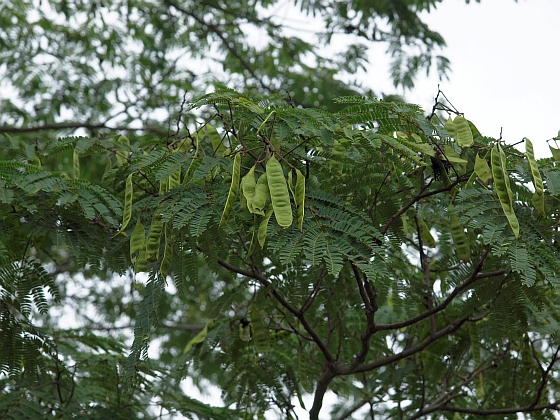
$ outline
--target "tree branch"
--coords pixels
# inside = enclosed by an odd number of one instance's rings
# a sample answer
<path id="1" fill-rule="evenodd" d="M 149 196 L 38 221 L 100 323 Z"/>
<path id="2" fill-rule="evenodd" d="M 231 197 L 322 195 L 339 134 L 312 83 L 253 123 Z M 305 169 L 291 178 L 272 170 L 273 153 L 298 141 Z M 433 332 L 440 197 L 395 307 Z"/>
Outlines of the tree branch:
<path id="1" fill-rule="evenodd" d="M 479 262 L 470 276 L 465 281 L 455 288 L 451 294 L 440 304 L 429 310 L 415 317 L 405 321 L 389 324 L 378 324 L 376 327 L 377 330 L 391 330 L 403 328 L 412 325 L 445 309 L 456 297 L 479 279 L 481 278 L 490 277 L 487 272 L 479 276 L 479 274 L 482 269 L 485 260 L 491 248 L 487 247 Z M 492 276 L 503 274 L 501 269 L 497 272 L 493 272 Z"/>
<path id="2" fill-rule="evenodd" d="M 302 312 L 295 307 L 277 290 L 273 287 L 270 281 L 266 279 L 263 275 L 252 270 L 248 270 L 233 266 L 227 262 L 221 259 L 217 259 L 218 263 L 229 271 L 257 280 L 260 284 L 268 289 L 280 304 L 290 312 L 297 318 L 319 348 L 328 362 L 333 362 L 335 359 L 329 349 L 309 323 Z"/>

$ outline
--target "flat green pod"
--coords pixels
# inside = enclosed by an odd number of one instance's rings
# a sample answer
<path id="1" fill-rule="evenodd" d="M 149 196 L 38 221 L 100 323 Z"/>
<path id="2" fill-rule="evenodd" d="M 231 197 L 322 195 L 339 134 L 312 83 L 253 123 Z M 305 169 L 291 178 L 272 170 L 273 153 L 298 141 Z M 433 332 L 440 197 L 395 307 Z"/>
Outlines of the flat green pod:
<path id="1" fill-rule="evenodd" d="M 471 257 L 471 252 L 470 247 L 467 236 L 462 225 L 459 220 L 458 216 L 452 213 L 450 217 L 450 228 L 452 237 L 458 257 L 465 262 L 469 261 Z"/>
<path id="2" fill-rule="evenodd" d="M 273 156 L 267 161 L 266 168 L 267 178 L 272 204 L 277 222 L 279 225 L 285 228 L 289 227 L 292 223 L 293 219 L 288 188 L 280 162 Z"/>
<path id="3" fill-rule="evenodd" d="M 444 129 L 446 130 L 450 137 L 451 137 L 455 139 L 457 136 L 457 129 L 455 125 L 452 117 L 449 117 L 444 125 Z"/>
<path id="4" fill-rule="evenodd" d="M 173 257 L 172 234 L 172 225 L 170 221 L 165 224 L 164 235 L 164 253 L 160 267 L 160 271 L 164 280 L 169 273 L 170 265 L 171 267 L 171 262 Z"/>
<path id="5" fill-rule="evenodd" d="M 527 138 L 525 138 L 526 146 L 526 155 L 529 165 L 529 169 L 535 190 L 533 197 L 533 204 L 536 210 L 542 214 L 545 215 L 544 202 L 544 186 L 537 163 L 534 154 L 534 149 L 531 141 Z"/>
<path id="6" fill-rule="evenodd" d="M 250 311 L 251 317 L 252 342 L 256 352 L 259 353 L 266 353 L 270 351 L 270 340 L 269 333 L 268 329 L 263 320 L 255 304 L 253 304 Z"/>
<path id="7" fill-rule="evenodd" d="M 121 135 L 117 138 L 116 143 L 122 145 L 126 147 L 126 149 L 117 149 L 116 154 L 117 166 L 121 166 L 124 164 L 128 161 L 129 151 L 127 150 L 130 146 L 130 142 L 128 138 L 123 135 Z"/>
<path id="8" fill-rule="evenodd" d="M 258 229 L 258 233 L 257 237 L 259 245 L 263 248 L 265 243 L 267 230 L 269 221 L 272 215 L 273 211 L 272 207 L 268 209 L 264 218 L 261 222 Z"/>
<path id="9" fill-rule="evenodd" d="M 490 167 L 485 159 L 479 157 L 478 152 L 475 159 L 474 170 L 479 179 L 486 184 L 492 179 L 492 173 Z"/>
<path id="10" fill-rule="evenodd" d="M 458 115 L 453 122 L 456 129 L 456 133 L 457 135 L 455 139 L 460 147 L 471 147 L 474 142 L 472 133 L 468 122 L 465 118 L 460 115 Z"/>
<path id="11" fill-rule="evenodd" d="M 214 126 L 210 124 L 206 124 L 206 132 L 210 141 L 213 150 L 214 156 L 222 156 L 226 148 L 223 144 L 223 140 L 217 130 Z"/>
<path id="12" fill-rule="evenodd" d="M 421 217 L 417 217 L 418 223 L 420 230 L 420 234 L 422 238 L 423 243 L 430 248 L 435 248 L 436 246 L 436 242 L 430 231 L 430 230 L 425 222 Z"/>
<path id="13" fill-rule="evenodd" d="M 125 184 L 125 196 L 123 214 L 123 220 L 121 228 L 119 232 L 120 233 L 124 231 L 130 221 L 132 213 L 133 189 L 132 177 L 133 173 L 130 173 L 127 178 Z"/>
<path id="14" fill-rule="evenodd" d="M 254 172 L 255 170 L 255 164 L 249 171 L 241 180 L 241 186 L 242 192 L 247 204 L 247 207 L 251 213 L 252 211 L 252 204 L 255 193 L 256 184 Z"/>
<path id="15" fill-rule="evenodd" d="M 305 178 L 303 174 L 296 168 L 296 176 L 295 199 L 295 203 L 297 207 L 296 214 L 296 222 L 299 229 L 302 230 L 303 221 L 304 217 L 305 193 Z"/>
<path id="16" fill-rule="evenodd" d="M 219 224 L 221 226 L 225 221 L 229 215 L 234 204 L 237 194 L 239 187 L 240 178 L 241 162 L 241 153 L 236 153 L 233 164 L 232 175 L 231 183 L 226 202 Z"/>
<path id="17" fill-rule="evenodd" d="M 206 339 L 209 329 L 213 326 L 214 322 L 213 318 L 212 320 L 208 321 L 202 330 L 197 334 L 188 342 L 183 351 L 183 354 L 187 354 L 190 350 L 191 348 L 204 342 Z"/>
<path id="18" fill-rule="evenodd" d="M 137 252 L 145 249 L 146 243 L 145 234 L 145 230 L 139 218 L 136 224 L 130 237 L 130 255 L 133 259 L 133 254 Z"/>
<path id="19" fill-rule="evenodd" d="M 267 174 L 263 173 L 257 181 L 255 189 L 255 194 L 253 198 L 252 205 L 252 212 L 260 215 L 265 216 L 264 208 L 267 201 L 270 195 Z"/>
<path id="20" fill-rule="evenodd" d="M 73 152 L 73 175 L 74 179 L 79 179 L 80 177 L 80 164 L 79 155 L 76 149 L 74 149 Z"/>
<path id="21" fill-rule="evenodd" d="M 149 229 L 148 236 L 146 244 L 146 256 L 148 261 L 153 262 L 159 258 L 160 246 L 161 239 L 163 227 L 162 216 L 157 209 L 153 216 L 151 224 Z"/>
<path id="22" fill-rule="evenodd" d="M 494 181 L 495 190 L 505 215 L 512 230 L 515 236 L 518 237 L 519 233 L 519 223 L 513 209 L 512 198 L 512 192 L 510 188 L 509 179 L 506 169 L 505 160 L 505 154 L 499 145 L 493 147 L 491 154 L 491 168 Z"/>

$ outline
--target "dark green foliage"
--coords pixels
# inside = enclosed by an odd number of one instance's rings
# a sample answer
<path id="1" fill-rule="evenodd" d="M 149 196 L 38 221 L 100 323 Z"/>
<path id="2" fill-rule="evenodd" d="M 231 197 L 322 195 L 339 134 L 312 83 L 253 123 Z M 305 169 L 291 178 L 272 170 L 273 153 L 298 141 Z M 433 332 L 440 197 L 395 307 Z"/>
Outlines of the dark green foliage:
<path id="1" fill-rule="evenodd" d="M 494 181 L 484 183 L 473 175 L 474 161 L 493 147 L 495 139 L 476 137 L 472 147 L 460 147 L 435 119 L 428 121 L 417 106 L 358 97 L 340 97 L 338 112 L 290 107 L 281 97 L 253 99 L 225 88 L 200 98 L 189 111 L 208 114 L 203 126 L 187 119 L 175 138 L 130 138 L 130 142 L 79 138 L 61 139 L 41 146 L 36 154 L 18 143 L 0 164 L 4 195 L 0 223 L 6 235 L 0 248 L 1 364 L 6 396 L 0 399 L 0 413 L 20 419 L 27 413 L 98 418 L 134 418 L 164 410 L 193 418 L 258 418 L 268 412 L 287 418 L 296 405 L 317 419 L 326 389 L 334 391 L 338 397 L 329 415 L 336 419 L 368 405 L 376 415 L 388 418 L 462 415 L 465 419 L 490 414 L 513 416 L 518 411 L 546 417 L 559 408 L 549 403 L 556 384 L 560 308 L 555 297 L 560 269 L 557 198 L 549 188 L 557 163 L 550 160 L 538 161 L 545 184 L 545 215 L 534 212 L 525 157 L 506 147 L 507 171 L 521 233 L 516 237 L 502 208 Z M 256 238 L 264 216 L 250 209 L 240 187 L 227 219 L 219 225 L 230 189 L 234 156 L 240 156 L 242 178 L 254 167 L 256 177 L 262 177 L 273 154 L 286 174 L 296 168 L 306 176 L 303 225 L 280 226 L 271 217 L 262 249 Z M 101 312 L 98 321 L 85 314 L 83 335 L 62 326 L 50 309 L 67 302 L 68 283 L 90 288 L 74 304 L 91 305 Z M 181 384 L 187 377 L 201 390 L 212 384 L 222 390 L 222 409 L 195 400 Z M 80 180 L 66 173 L 74 151 L 104 171 L 100 178 L 80 169 Z M 471 258 L 459 257 L 450 226 L 451 211 L 465 229 Z M 130 254 L 129 241 L 138 220 L 146 233 Z M 122 208 L 132 209 L 129 224 L 121 233 Z M 124 338 L 132 339 L 129 353 L 116 343 Z M 313 405 L 303 408 L 305 393 L 315 394 Z M 133 193 L 125 196 L 126 181 L 132 173 Z M 129 327 L 133 338 L 120 334 L 117 324 Z M 278 211 L 267 197 L 262 210 Z M 155 344 L 160 348 L 158 358 L 148 357 Z M 297 212 L 293 193 L 288 211 Z M 43 394 L 26 394 L 37 387 Z"/>

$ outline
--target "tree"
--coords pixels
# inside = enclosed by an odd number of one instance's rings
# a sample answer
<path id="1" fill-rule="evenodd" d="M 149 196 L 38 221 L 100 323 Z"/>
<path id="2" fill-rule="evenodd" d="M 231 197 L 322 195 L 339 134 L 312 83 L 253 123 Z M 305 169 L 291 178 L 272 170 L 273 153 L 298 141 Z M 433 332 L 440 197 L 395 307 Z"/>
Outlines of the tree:
<path id="1" fill-rule="evenodd" d="M 133 0 L 105 2 L 70 2 L 66 0 L 35 1 L 3 0 L 0 4 L 5 12 L 0 19 L 0 72 L 8 95 L 2 95 L 0 123 L 3 132 L 34 135 L 54 129 L 65 130 L 67 135 L 80 127 L 93 137 L 101 130 L 131 130 L 151 134 L 166 135 L 169 118 L 175 121 L 178 104 L 183 95 L 188 102 L 206 91 L 207 87 L 218 81 L 245 91 L 255 90 L 262 93 L 289 92 L 298 103 L 308 106 L 331 106 L 334 97 L 364 92 L 353 76 L 357 69 L 367 66 L 367 48 L 385 48 L 392 57 L 392 76 L 396 84 L 411 88 L 416 72 L 435 66 L 442 76 L 448 68 L 448 60 L 438 54 L 445 44 L 443 38 L 420 20 L 419 13 L 435 7 L 442 0 L 403 0 L 387 2 L 342 2 L 300 1 L 301 19 L 315 19 L 317 30 L 310 28 L 308 23 L 284 18 L 276 12 L 283 4 L 277 1 L 241 1 L 224 3 L 219 1 Z M 345 47 L 333 53 L 333 41 Z M 300 39 L 301 33 L 309 33 L 308 40 Z M 351 82 L 343 84 L 341 77 Z"/>
<path id="2" fill-rule="evenodd" d="M 314 394 L 309 418 L 318 419 L 327 389 L 338 395 L 329 418 L 349 418 L 362 407 L 383 418 L 421 418 L 435 414 L 444 418 L 511 417 L 520 412 L 551 419 L 558 410 L 558 305 L 555 293 L 560 269 L 558 230 L 560 175 L 556 159 L 535 160 L 528 138 L 523 153 L 503 141 L 481 136 L 472 123 L 459 114 L 442 122 L 436 113 L 427 118 L 417 106 L 356 96 L 338 98 L 339 112 L 293 107 L 283 97 L 252 98 L 223 87 L 193 103 L 191 111 L 201 108 L 204 119 L 187 112 L 177 132 L 164 139 L 129 139 L 125 136 L 64 138 L 39 146 L 13 142 L 10 157 L 0 162 L 2 185 L 1 310 L 2 340 L 0 350 L 5 393 L 0 399 L 3 417 L 79 416 L 89 418 L 131 418 L 170 412 L 198 418 L 257 418 L 272 411 L 282 418 L 293 418 L 294 403 L 303 405 L 302 395 Z M 116 275 L 130 276 L 130 284 L 94 295 L 106 308 L 105 319 L 115 320 L 115 310 L 134 318 L 134 340 L 129 356 L 113 334 L 66 328 L 47 319 L 50 298 L 63 299 L 56 273 L 82 274 L 101 289 Z M 179 385 L 187 376 L 204 388 L 210 383 L 221 388 L 225 407 L 213 407 L 190 398 Z M 148 343 L 158 337 L 162 357 L 148 360 Z M 65 159 L 73 162 L 69 172 L 57 170 Z M 105 163 L 103 177 L 92 164 Z M 176 291 L 165 291 L 172 280 Z"/>

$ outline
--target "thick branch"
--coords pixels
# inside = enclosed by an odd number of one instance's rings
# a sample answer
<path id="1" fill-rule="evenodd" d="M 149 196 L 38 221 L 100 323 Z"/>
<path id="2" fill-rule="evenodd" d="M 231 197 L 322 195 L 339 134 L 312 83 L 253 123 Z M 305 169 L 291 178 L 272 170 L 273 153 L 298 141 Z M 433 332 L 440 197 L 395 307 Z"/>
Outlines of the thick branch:
<path id="1" fill-rule="evenodd" d="M 376 326 L 376 330 L 391 330 L 403 328 L 414 324 L 443 310 L 460 294 L 480 278 L 491 277 L 486 273 L 479 273 L 482 269 L 485 260 L 489 252 L 489 248 L 487 248 L 471 275 L 462 283 L 454 289 L 452 293 L 440 304 L 429 310 L 415 317 L 405 321 L 389 324 L 381 324 Z M 492 276 L 504 274 L 503 269 L 492 273 Z"/>
<path id="2" fill-rule="evenodd" d="M 346 375 L 374 370 L 386 365 L 393 363 L 417 353 L 423 350 L 434 342 L 442 338 L 459 330 L 464 323 L 468 321 L 471 322 L 476 322 L 480 317 L 475 318 L 462 318 L 457 320 L 451 324 L 435 333 L 430 334 L 428 337 L 416 345 L 404 350 L 401 352 L 377 361 L 361 365 L 351 370 L 348 368 L 343 369 L 336 374 Z"/>
<path id="3" fill-rule="evenodd" d="M 365 306 L 366 318 L 366 329 L 361 336 L 361 347 L 359 353 L 357 354 L 349 368 L 351 370 L 356 368 L 360 364 L 364 362 L 369 351 L 370 347 L 370 340 L 372 336 L 376 331 L 375 320 L 375 314 L 378 308 L 376 300 L 376 291 L 370 283 L 365 284 L 359 271 L 353 263 L 351 266 L 357 283 L 360 294 Z"/>
<path id="4" fill-rule="evenodd" d="M 279 303 L 297 318 L 319 348 L 328 362 L 334 361 L 334 357 L 326 345 L 309 323 L 302 312 L 295 307 L 277 290 L 273 287 L 270 281 L 260 274 L 255 272 L 254 270 L 248 270 L 233 266 L 227 262 L 221 259 L 217 259 L 219 264 L 228 270 L 245 276 L 257 280 L 261 285 L 266 287 Z"/>
<path id="5" fill-rule="evenodd" d="M 419 201 L 424 198 L 444 192 L 452 190 L 455 186 L 459 184 L 465 180 L 464 177 L 458 179 L 446 187 L 426 193 L 423 192 L 428 188 L 430 184 L 428 184 L 420 189 L 420 191 L 406 204 L 388 220 L 386 224 L 381 230 L 381 234 L 385 234 L 393 223 L 412 206 Z"/>
<path id="6" fill-rule="evenodd" d="M 324 396 L 327 390 L 330 383 L 334 377 L 331 369 L 326 365 L 323 374 L 317 383 L 317 385 L 314 396 L 314 400 L 313 405 L 309 413 L 310 420 L 318 420 L 320 411 L 322 407 Z"/>

